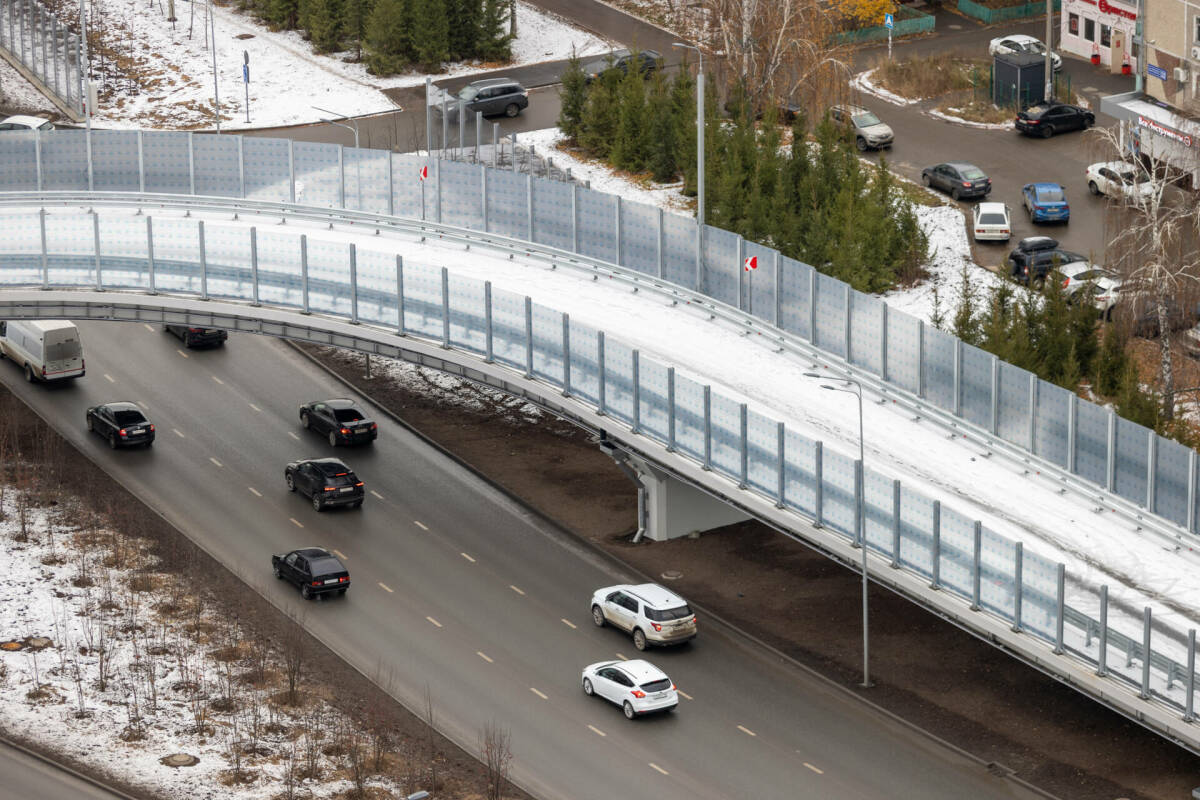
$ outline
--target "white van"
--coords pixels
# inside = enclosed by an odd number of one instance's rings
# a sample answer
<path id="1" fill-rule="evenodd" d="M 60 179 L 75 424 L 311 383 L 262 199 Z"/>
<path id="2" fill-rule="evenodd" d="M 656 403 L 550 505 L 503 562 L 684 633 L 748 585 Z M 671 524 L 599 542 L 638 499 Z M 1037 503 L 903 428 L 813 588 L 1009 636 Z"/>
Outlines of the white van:
<path id="1" fill-rule="evenodd" d="M 22 321 L 0 321 L 0 355 L 9 358 L 23 368 L 27 381 L 41 380 L 46 381 L 80 377 L 86 374 L 79 331 L 74 323 L 61 320 L 26 320 Z"/>

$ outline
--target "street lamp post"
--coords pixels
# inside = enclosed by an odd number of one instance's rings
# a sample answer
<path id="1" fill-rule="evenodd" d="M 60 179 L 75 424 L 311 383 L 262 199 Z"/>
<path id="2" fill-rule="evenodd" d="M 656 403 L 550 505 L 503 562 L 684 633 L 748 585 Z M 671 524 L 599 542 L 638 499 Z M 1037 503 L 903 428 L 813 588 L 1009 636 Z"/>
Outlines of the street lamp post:
<path id="1" fill-rule="evenodd" d="M 862 594 L 863 675 L 863 679 L 860 686 L 867 689 L 872 686 L 869 675 L 868 566 L 868 551 L 865 533 L 865 505 L 864 501 L 865 489 L 862 383 L 852 378 L 844 377 L 839 380 L 854 385 L 854 389 L 840 387 L 829 384 L 821 384 L 822 389 L 854 394 L 858 400 L 859 438 L 858 482 L 856 494 L 856 532 L 857 546 L 861 548 Z M 805 372 L 806 377 L 821 379 L 827 377 L 815 372 Z"/>
<path id="2" fill-rule="evenodd" d="M 354 137 L 354 145 L 356 152 L 359 148 L 359 131 L 357 122 L 354 118 L 315 106 L 310 106 L 315 110 L 349 120 L 353 127 L 329 118 L 320 118 L 323 122 L 353 131 Z M 356 189 L 358 210 L 362 210 L 360 153 L 355 152 Z"/>
<path id="3" fill-rule="evenodd" d="M 705 214 L 705 167 L 704 154 L 705 150 L 704 141 L 704 87 L 703 52 L 699 47 L 676 41 L 672 46 L 695 51 L 699 57 L 699 62 L 696 87 L 697 97 L 697 189 L 698 193 L 697 222 L 702 236 Z"/>

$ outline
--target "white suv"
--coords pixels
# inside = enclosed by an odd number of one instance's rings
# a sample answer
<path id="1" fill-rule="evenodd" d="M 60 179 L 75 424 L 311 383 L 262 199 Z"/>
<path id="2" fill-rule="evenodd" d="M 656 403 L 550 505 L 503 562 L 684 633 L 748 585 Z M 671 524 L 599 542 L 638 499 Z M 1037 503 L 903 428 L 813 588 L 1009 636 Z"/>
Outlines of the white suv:
<path id="1" fill-rule="evenodd" d="M 651 645 L 667 645 L 684 643 L 697 635 L 696 616 L 683 598 L 660 585 L 649 583 L 638 585 L 618 585 L 597 590 L 592 597 L 591 612 L 594 623 L 601 628 L 607 623 L 631 633 L 635 647 L 640 651 Z"/>

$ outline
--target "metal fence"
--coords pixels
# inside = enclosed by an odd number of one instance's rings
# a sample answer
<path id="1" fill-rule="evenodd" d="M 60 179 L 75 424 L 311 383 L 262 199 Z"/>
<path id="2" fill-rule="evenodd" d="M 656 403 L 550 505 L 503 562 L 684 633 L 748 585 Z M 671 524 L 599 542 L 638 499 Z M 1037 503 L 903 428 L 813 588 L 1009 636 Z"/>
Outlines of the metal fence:
<path id="1" fill-rule="evenodd" d="M 82 62 L 80 38 L 36 0 L 0 0 L 0 46 L 29 70 L 44 87 L 68 108 L 83 114 L 83 79 L 80 67 Z"/>
<path id="2" fill-rule="evenodd" d="M 993 8 L 986 5 L 968 0 L 957 0 L 957 10 L 968 16 L 981 20 L 985 24 L 992 24 L 1000 22 L 1026 18 L 1045 14 L 1047 5 L 1043 2 L 1028 2 L 1015 5 Z M 1052 9 L 1056 12 L 1061 10 L 1061 0 L 1054 0 Z"/>
<path id="3" fill-rule="evenodd" d="M 1197 453 L 938 330 L 804 264 L 724 230 L 705 226 L 701 240 L 695 220 L 579 186 L 488 166 L 326 144 L 264 138 L 178 132 L 58 131 L 50 133 L 8 133 L 0 141 L 0 191 L 92 190 L 199 194 L 344 208 L 434 221 L 531 241 L 610 262 L 708 296 L 803 339 L 995 437 L 1027 451 L 1193 533 L 1197 532 Z M 745 272 L 743 258 L 758 255 L 758 270 Z"/>
<path id="4" fill-rule="evenodd" d="M 1155 643 L 1149 608 L 1140 619 L 1109 610 L 1105 589 L 1097 596 L 1075 589 L 1068 604 L 1066 568 L 1034 554 L 977 522 L 800 434 L 753 408 L 676 373 L 673 367 L 646 357 L 620 340 L 522 296 L 390 253 L 315 238 L 274 225 L 264 230 L 249 223 L 72 210 L 48 214 L 44 210 L 0 214 L 0 284 L 6 287 L 85 288 L 235 301 L 328 316 L 431 341 L 498 364 L 590 406 L 618 423 L 728 480 L 727 496 L 749 490 L 781 509 L 789 509 L 858 545 L 860 529 L 868 547 L 896 569 L 906 570 L 976 612 L 1001 618 L 1015 630 L 1045 641 L 1053 653 L 1079 659 L 1148 700 L 1174 708 L 1191 722 L 1195 684 L 1193 631 L 1186 644 L 1160 635 Z M 921 340 L 896 325 L 911 346 L 958 354 L 963 374 L 1000 380 L 987 360 L 977 364 L 943 333 Z M 965 411 L 986 416 L 990 406 L 973 388 L 958 395 Z M 1088 443 L 1103 435 L 1103 419 L 1079 423 Z M 837 314 L 812 312 L 818 330 L 839 323 Z M 838 287 L 821 276 L 814 283 L 816 294 L 838 293 Z M 457 205 L 443 197 L 443 211 Z"/>

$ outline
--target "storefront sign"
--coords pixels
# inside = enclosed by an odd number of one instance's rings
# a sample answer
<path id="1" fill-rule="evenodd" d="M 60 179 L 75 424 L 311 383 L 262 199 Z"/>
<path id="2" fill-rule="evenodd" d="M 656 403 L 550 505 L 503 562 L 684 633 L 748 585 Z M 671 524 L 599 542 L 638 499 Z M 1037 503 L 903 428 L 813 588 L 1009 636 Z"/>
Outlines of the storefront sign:
<path id="1" fill-rule="evenodd" d="M 1107 0 L 1098 0 L 1098 7 L 1101 12 L 1114 14 L 1132 20 L 1136 20 L 1136 13 L 1122 8 L 1107 2 Z"/>
<path id="2" fill-rule="evenodd" d="M 1179 143 L 1187 147 L 1193 146 L 1193 140 L 1191 136 L 1161 124 L 1155 121 L 1140 115 L 1138 117 L 1138 126 L 1148 129 L 1163 137 Z"/>

